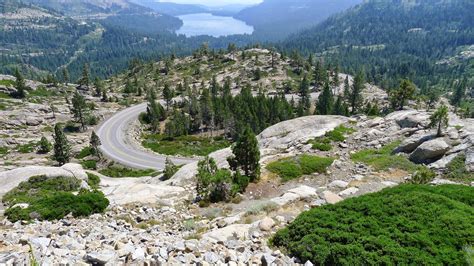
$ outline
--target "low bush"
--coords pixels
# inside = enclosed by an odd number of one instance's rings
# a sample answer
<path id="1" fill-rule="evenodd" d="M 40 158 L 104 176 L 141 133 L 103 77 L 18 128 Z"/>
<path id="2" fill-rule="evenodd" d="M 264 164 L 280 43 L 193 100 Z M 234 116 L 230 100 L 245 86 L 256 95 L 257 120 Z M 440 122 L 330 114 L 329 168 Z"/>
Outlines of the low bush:
<path id="1" fill-rule="evenodd" d="M 340 125 L 333 130 L 326 133 L 325 136 L 331 140 L 335 142 L 341 142 L 346 140 L 345 134 L 351 134 L 356 131 L 352 128 L 349 128 L 342 125 Z"/>
<path id="2" fill-rule="evenodd" d="M 97 161 L 95 160 L 84 160 L 80 163 L 84 169 L 92 170 L 96 170 L 97 168 Z"/>
<path id="3" fill-rule="evenodd" d="M 391 153 L 395 148 L 399 146 L 400 142 L 396 141 L 386 145 L 380 149 L 367 149 L 361 150 L 351 155 L 351 159 L 355 162 L 363 163 L 371 166 L 377 171 L 385 171 L 391 168 L 394 169 L 400 169 L 412 173 L 419 169 L 419 166 L 408 160 L 409 159 L 400 155 L 395 155 Z"/>
<path id="4" fill-rule="evenodd" d="M 290 157 L 281 159 L 272 163 L 268 164 L 266 168 L 270 171 L 277 174 L 281 177 L 283 181 L 288 181 L 297 178 L 301 177 L 303 175 L 307 175 L 315 173 L 324 173 L 329 166 L 334 162 L 334 158 L 326 157 L 322 157 L 310 155 L 300 155 L 302 156 Z"/>
<path id="5" fill-rule="evenodd" d="M 426 167 L 422 167 L 414 173 L 409 181 L 410 183 L 417 184 L 427 184 L 432 181 L 435 178 L 436 174 L 436 173 L 430 169 Z"/>
<path id="6" fill-rule="evenodd" d="M 38 146 L 36 142 L 31 142 L 26 144 L 20 145 L 19 144 L 16 148 L 18 152 L 23 153 L 29 153 L 33 152 L 37 149 L 37 145 Z"/>
<path id="7" fill-rule="evenodd" d="M 464 248 L 474 245 L 474 197 L 474 188 L 460 185 L 449 185 L 435 186 L 407 184 L 385 189 L 379 192 L 345 200 L 334 205 L 327 205 L 309 210 L 301 214 L 287 227 L 277 232 L 270 243 L 284 249 L 292 256 L 296 256 L 304 262 L 308 260 L 318 265 L 467 265 Z"/>
<path id="8" fill-rule="evenodd" d="M 0 147 L 0 155 L 6 155 L 8 152 L 8 148 L 6 147 Z"/>
<path id="9" fill-rule="evenodd" d="M 447 165 L 447 170 L 445 176 L 445 178 L 457 181 L 466 182 L 470 182 L 474 181 L 474 173 L 470 172 L 467 170 L 465 165 L 466 157 L 464 154 L 461 154 L 457 156 Z"/>
<path id="10" fill-rule="evenodd" d="M 76 156 L 77 159 L 82 159 L 89 156 L 93 154 L 93 148 L 89 146 L 87 146 L 83 148 Z"/>
<path id="11" fill-rule="evenodd" d="M 82 190 L 76 195 L 72 193 L 79 189 L 81 183 L 78 179 L 70 177 L 63 177 L 49 178 L 45 176 L 33 176 L 28 181 L 22 182 L 18 186 L 7 193 L 3 196 L 2 201 L 9 208 L 4 212 L 8 219 L 13 222 L 20 220 L 29 220 L 33 219 L 44 220 L 49 220 L 60 219 L 71 213 L 75 217 L 87 216 L 96 213 L 103 212 L 109 203 L 102 192 Z M 13 206 L 18 203 L 28 203 L 28 208 L 15 207 Z"/>
<path id="12" fill-rule="evenodd" d="M 152 169 L 143 169 L 145 170 L 132 169 L 120 166 L 108 166 L 110 167 L 99 170 L 99 173 L 106 176 L 111 177 L 119 178 L 124 177 L 136 177 L 151 176 L 155 176 L 159 174 L 160 173 Z"/>
<path id="13" fill-rule="evenodd" d="M 94 174 L 87 172 L 88 179 L 87 182 L 89 186 L 93 189 L 98 189 L 100 182 L 100 177 Z"/>
<path id="14" fill-rule="evenodd" d="M 310 144 L 312 144 L 312 148 L 315 149 L 322 151 L 330 151 L 332 148 L 331 141 L 329 138 L 325 137 L 321 138 L 317 138 L 308 142 Z"/>
<path id="15" fill-rule="evenodd" d="M 158 135 L 146 135 L 142 143 L 144 147 L 148 148 L 160 154 L 169 155 L 194 156 L 194 155 L 201 156 L 206 156 L 213 152 L 230 146 L 230 142 L 226 140 L 221 137 L 212 138 L 208 138 L 195 136 L 184 136 L 176 137 L 171 140 L 162 135 Z"/>

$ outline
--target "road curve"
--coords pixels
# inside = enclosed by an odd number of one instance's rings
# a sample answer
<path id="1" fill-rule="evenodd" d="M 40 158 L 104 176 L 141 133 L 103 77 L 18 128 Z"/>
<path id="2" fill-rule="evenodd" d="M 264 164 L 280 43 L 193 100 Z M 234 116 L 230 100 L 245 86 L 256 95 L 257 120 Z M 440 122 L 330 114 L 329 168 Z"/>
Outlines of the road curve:
<path id="1" fill-rule="evenodd" d="M 97 132 L 102 144 L 100 148 L 103 154 L 112 160 L 129 167 L 141 169 L 150 169 L 163 170 L 165 166 L 166 155 L 161 155 L 136 148 L 129 140 L 126 133 L 130 126 L 138 117 L 140 113 L 145 111 L 147 104 L 143 103 L 123 110 L 117 113 L 101 124 L 97 131 Z M 198 159 L 188 158 L 170 157 L 176 165 L 180 165 L 190 163 L 195 161 Z"/>

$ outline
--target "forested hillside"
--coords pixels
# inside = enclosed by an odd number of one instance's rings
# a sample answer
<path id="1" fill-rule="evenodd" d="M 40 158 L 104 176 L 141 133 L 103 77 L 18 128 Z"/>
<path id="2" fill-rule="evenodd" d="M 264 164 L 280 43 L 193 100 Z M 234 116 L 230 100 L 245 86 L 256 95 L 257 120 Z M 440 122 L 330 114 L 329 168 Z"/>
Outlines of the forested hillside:
<path id="1" fill-rule="evenodd" d="M 0 73 L 13 73 L 15 68 L 20 67 L 27 76 L 34 78 L 45 77 L 49 72 L 61 78 L 63 69 L 68 69 L 72 82 L 77 80 L 85 63 L 89 63 L 92 76 L 106 77 L 125 69 L 131 59 L 136 58 L 143 60 L 159 59 L 164 55 L 177 54 L 175 55 L 189 54 L 204 42 L 209 42 L 210 46 L 218 48 L 227 47 L 228 42 L 246 44 L 248 40 L 237 37 L 232 37 L 216 39 L 207 37 L 186 38 L 182 36 L 177 36 L 170 31 L 176 28 L 180 22 L 177 18 L 153 13 L 142 15 L 133 12 L 117 15 L 111 15 L 104 19 L 74 19 L 47 8 L 23 4 L 17 1 L 11 0 L 0 3 L 0 48 Z"/>
<path id="2" fill-rule="evenodd" d="M 263 40 L 277 40 L 285 38 L 290 34 L 319 23 L 333 14 L 343 11 L 357 4 L 362 2 L 362 0 L 275 0 L 266 0 L 260 4 L 247 8 L 238 13 L 235 17 L 255 27 L 255 36 Z"/>
<path id="3" fill-rule="evenodd" d="M 408 78 L 412 80 L 421 88 L 427 88 L 437 85 L 442 88 L 448 88 L 453 86 L 453 81 L 468 77 L 472 82 L 474 58 L 474 2 L 470 0 L 454 0 L 404 1 L 397 0 L 385 1 L 370 0 L 342 14 L 334 16 L 314 28 L 302 32 L 287 39 L 281 46 L 289 51 L 297 50 L 306 54 L 316 53 L 332 62 L 337 62 L 345 71 L 354 72 L 358 69 L 364 68 L 370 81 L 380 84 L 386 88 L 395 87 L 401 78 Z"/>

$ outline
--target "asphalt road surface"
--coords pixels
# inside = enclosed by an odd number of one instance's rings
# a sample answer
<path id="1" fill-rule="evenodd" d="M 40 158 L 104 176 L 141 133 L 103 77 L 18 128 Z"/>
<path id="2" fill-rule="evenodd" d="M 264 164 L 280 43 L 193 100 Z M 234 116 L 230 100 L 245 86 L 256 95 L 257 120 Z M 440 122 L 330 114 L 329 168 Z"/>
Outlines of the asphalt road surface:
<path id="1" fill-rule="evenodd" d="M 152 152 L 148 152 L 140 149 L 131 144 L 127 137 L 126 133 L 129 128 L 131 123 L 138 119 L 139 113 L 146 111 L 147 104 L 143 103 L 123 110 L 117 113 L 103 123 L 97 131 L 97 133 L 102 143 L 101 148 L 103 154 L 110 159 L 123 165 L 134 168 L 143 169 L 150 169 L 163 170 L 165 166 L 166 155 L 160 155 Z M 180 165 L 190 163 L 195 161 L 198 159 L 188 158 L 170 157 L 176 165 Z"/>

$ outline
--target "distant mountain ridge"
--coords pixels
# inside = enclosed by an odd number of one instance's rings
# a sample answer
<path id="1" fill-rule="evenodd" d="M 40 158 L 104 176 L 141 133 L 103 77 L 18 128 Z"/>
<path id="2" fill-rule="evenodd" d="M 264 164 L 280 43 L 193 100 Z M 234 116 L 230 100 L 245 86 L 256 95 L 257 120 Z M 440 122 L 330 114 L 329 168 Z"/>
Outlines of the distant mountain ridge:
<path id="1" fill-rule="evenodd" d="M 297 50 L 305 54 L 315 53 L 333 62 L 338 62 L 346 71 L 353 72 L 363 68 L 367 73 L 369 80 L 387 87 L 393 87 L 398 86 L 399 79 L 406 78 L 413 80 L 421 88 L 427 88 L 436 85 L 443 89 L 453 84 L 453 78 L 468 77 L 472 80 L 474 75 L 474 55 L 471 50 L 474 44 L 474 0 L 365 0 L 363 3 L 341 14 L 334 16 L 314 27 L 291 36 L 280 46 L 289 51 Z"/>
<path id="2" fill-rule="evenodd" d="M 255 35 L 264 39 L 277 40 L 282 39 L 293 33 L 315 25 L 321 22 L 332 15 L 343 11 L 362 2 L 364 0 L 265 0 L 260 4 L 244 9 L 233 17 L 242 20 L 255 27 Z"/>

